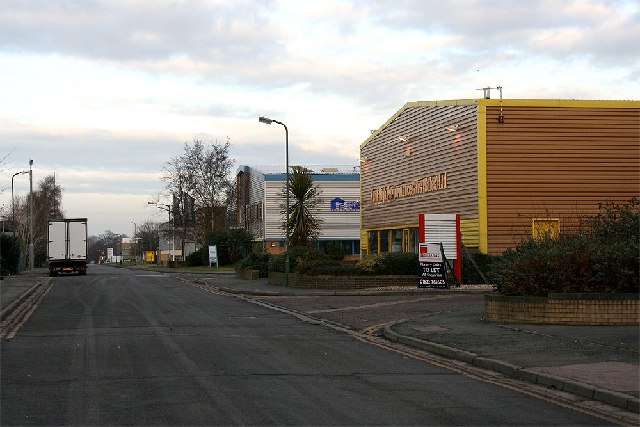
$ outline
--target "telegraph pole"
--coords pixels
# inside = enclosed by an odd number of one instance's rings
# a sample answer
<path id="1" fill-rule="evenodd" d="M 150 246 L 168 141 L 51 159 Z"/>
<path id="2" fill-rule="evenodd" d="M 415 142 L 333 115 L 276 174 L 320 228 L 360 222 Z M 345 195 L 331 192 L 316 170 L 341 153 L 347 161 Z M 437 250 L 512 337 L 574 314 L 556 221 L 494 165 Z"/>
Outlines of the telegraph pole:
<path id="1" fill-rule="evenodd" d="M 34 255 L 33 232 L 33 202 L 34 204 L 33 195 L 33 176 L 32 169 L 33 161 L 31 158 L 29 161 L 29 179 L 30 183 L 29 202 L 29 242 L 28 246 L 29 258 L 29 270 L 33 272 L 34 266 Z"/>

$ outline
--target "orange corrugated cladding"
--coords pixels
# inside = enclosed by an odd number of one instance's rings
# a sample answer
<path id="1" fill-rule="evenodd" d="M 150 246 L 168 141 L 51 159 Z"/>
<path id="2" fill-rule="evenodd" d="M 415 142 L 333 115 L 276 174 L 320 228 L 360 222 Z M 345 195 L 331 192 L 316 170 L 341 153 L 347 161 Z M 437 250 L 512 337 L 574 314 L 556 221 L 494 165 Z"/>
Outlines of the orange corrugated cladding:
<path id="1" fill-rule="evenodd" d="M 579 228 L 585 216 L 595 214 L 599 203 L 609 200 L 624 201 L 640 195 L 640 108 L 503 107 L 504 123 L 498 123 L 499 107 L 487 106 L 486 123 L 486 139 L 487 237 L 489 254 L 498 254 L 507 248 L 513 247 L 521 240 L 531 236 L 532 218 L 559 218 L 561 233 Z"/>

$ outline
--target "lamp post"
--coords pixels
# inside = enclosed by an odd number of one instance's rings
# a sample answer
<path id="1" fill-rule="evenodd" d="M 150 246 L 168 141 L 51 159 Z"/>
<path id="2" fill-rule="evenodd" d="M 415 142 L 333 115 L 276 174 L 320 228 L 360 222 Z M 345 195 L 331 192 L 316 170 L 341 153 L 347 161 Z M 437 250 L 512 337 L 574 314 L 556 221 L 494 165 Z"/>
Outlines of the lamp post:
<path id="1" fill-rule="evenodd" d="M 34 258 L 33 229 L 33 176 L 32 169 L 33 161 L 31 158 L 29 161 L 29 179 L 30 183 L 29 202 L 29 246 L 28 244 L 29 252 L 29 270 L 33 272 L 34 264 Z"/>
<path id="2" fill-rule="evenodd" d="M 289 256 L 288 252 L 289 240 L 289 195 L 290 191 L 289 174 L 289 162 L 288 139 L 288 129 L 286 125 L 282 122 L 262 116 L 259 118 L 259 122 L 270 125 L 271 123 L 275 123 L 279 124 L 283 126 L 285 131 L 286 166 L 286 217 L 285 254 L 285 285 L 288 286 L 289 264 Z"/>
<path id="3" fill-rule="evenodd" d="M 172 219 L 171 211 L 171 207 L 170 205 L 162 204 L 155 202 L 151 202 L 151 201 L 147 203 L 149 204 L 147 205 L 153 205 L 160 209 L 167 211 L 169 214 L 169 219 L 172 223 L 172 261 L 175 262 L 175 218 Z"/>
<path id="4" fill-rule="evenodd" d="M 134 252 L 134 256 L 136 260 L 136 264 L 137 262 L 137 254 L 138 250 L 137 246 L 138 246 L 137 231 L 137 225 L 133 220 L 129 221 L 134 225 L 134 233 L 133 238 L 136 250 Z"/>

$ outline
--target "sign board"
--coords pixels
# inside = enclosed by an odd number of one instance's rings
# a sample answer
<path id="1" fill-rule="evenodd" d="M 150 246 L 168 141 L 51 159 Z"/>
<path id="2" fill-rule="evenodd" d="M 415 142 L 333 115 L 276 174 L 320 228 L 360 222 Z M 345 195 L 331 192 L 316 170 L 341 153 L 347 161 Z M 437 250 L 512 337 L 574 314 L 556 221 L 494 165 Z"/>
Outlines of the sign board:
<path id="1" fill-rule="evenodd" d="M 209 246 L 209 267 L 211 267 L 213 263 L 215 263 L 217 268 L 219 267 L 218 263 L 217 246 L 215 245 L 211 245 L 213 246 Z"/>
<path id="2" fill-rule="evenodd" d="M 443 258 L 440 244 L 432 243 L 419 243 L 419 262 L 427 262 L 438 263 L 445 262 Z"/>
<path id="3" fill-rule="evenodd" d="M 145 251 L 144 254 L 144 262 L 149 263 L 154 263 L 155 261 L 155 252 L 153 251 Z"/>
<path id="4" fill-rule="evenodd" d="M 442 246 L 444 259 L 453 261 L 453 271 L 457 281 L 462 283 L 462 245 L 461 220 L 459 214 L 438 214 L 424 213 L 419 215 L 419 241 L 423 243 L 435 243 Z"/>
<path id="5" fill-rule="evenodd" d="M 448 288 L 447 281 L 445 259 L 441 244 L 429 243 L 419 243 L 419 259 L 420 271 L 418 279 L 418 288 Z"/>

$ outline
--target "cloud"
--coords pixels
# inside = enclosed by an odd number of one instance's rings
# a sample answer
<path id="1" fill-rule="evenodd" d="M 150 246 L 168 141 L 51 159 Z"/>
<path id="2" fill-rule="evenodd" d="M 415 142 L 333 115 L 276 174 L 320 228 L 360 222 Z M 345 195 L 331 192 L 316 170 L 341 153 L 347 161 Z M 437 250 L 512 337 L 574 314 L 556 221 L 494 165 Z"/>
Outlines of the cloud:
<path id="1" fill-rule="evenodd" d="M 638 63 L 638 48 L 637 41 L 640 37 L 640 10 L 630 2 L 593 0 L 581 1 L 532 0 L 516 2 L 508 0 L 461 0 L 444 2 L 432 0 L 380 1 L 371 6 L 371 16 L 384 25 L 399 29 L 414 28 L 427 32 L 438 32 L 459 36 L 457 48 L 473 52 L 478 56 L 508 51 L 518 52 L 523 57 L 532 54 L 546 55 L 559 60 L 568 56 L 587 56 L 595 63 L 601 65 L 603 61 L 609 64 Z"/>
<path id="2" fill-rule="evenodd" d="M 0 48 L 62 54 L 120 61 L 155 61 L 168 58 L 185 57 L 223 62 L 245 61 L 251 58 L 255 61 L 272 54 L 277 45 L 277 34 L 263 16 L 270 3 L 266 1 L 255 2 L 247 1 L 179 1 L 89 1 L 81 0 L 25 2 L 8 0 L 4 2 L 0 14 Z"/>
<path id="3" fill-rule="evenodd" d="M 374 108 L 389 110 L 408 99 L 438 97 L 439 88 L 458 84 L 475 70 L 522 63 L 533 56 L 554 61 L 585 58 L 595 67 L 639 64 L 636 42 L 640 37 L 640 11 L 629 2 L 535 0 L 519 2 L 507 0 L 465 0 L 451 1 L 419 0 L 301 2 L 199 1 L 182 2 L 104 1 L 69 1 L 11 2 L 0 10 L 0 50 L 48 55 L 55 53 L 115 64 L 119 67 L 156 75 L 190 76 L 208 84 L 233 85 L 250 90 L 278 90 L 303 85 L 311 96 L 337 94 Z M 167 107 L 177 114 L 214 114 L 223 117 L 250 117 L 237 106 L 217 104 Z"/>

